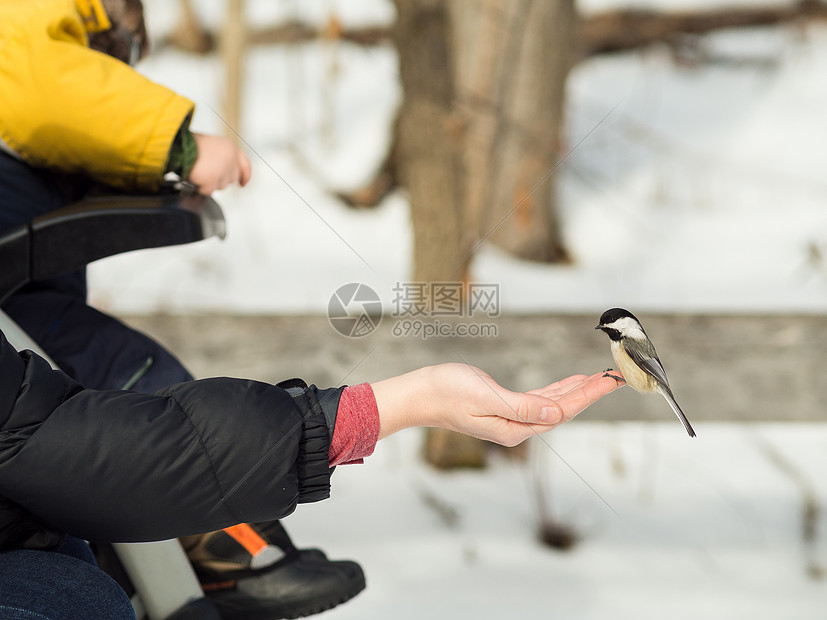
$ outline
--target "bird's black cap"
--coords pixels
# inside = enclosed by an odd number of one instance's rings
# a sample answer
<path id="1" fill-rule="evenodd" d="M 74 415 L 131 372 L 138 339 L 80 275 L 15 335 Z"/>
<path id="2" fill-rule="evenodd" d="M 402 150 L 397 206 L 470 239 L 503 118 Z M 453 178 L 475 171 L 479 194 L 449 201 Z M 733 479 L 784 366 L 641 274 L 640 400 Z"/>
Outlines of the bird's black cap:
<path id="1" fill-rule="evenodd" d="M 603 326 L 610 324 L 619 319 L 626 317 L 631 318 L 639 322 L 637 318 L 632 313 L 625 309 L 621 308 L 613 308 L 604 312 L 600 317 L 599 324 L 595 329 L 599 329 Z"/>

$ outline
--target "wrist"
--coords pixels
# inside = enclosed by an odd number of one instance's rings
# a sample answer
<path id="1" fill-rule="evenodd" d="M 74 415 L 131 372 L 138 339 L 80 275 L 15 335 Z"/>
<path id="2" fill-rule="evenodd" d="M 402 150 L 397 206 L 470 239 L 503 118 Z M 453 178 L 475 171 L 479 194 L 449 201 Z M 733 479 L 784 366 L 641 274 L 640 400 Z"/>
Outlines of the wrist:
<path id="1" fill-rule="evenodd" d="M 199 152 L 198 143 L 194 134 L 188 129 L 189 121 L 189 117 L 178 130 L 171 146 L 166 167 L 166 172 L 174 172 L 182 179 L 187 179 L 198 157 Z"/>
<path id="2" fill-rule="evenodd" d="M 409 427 L 429 425 L 430 394 L 428 388 L 428 382 L 429 368 L 422 368 L 408 373 L 373 383 L 371 385 L 376 401 L 379 414 L 379 436 L 380 440 L 394 433 Z"/>

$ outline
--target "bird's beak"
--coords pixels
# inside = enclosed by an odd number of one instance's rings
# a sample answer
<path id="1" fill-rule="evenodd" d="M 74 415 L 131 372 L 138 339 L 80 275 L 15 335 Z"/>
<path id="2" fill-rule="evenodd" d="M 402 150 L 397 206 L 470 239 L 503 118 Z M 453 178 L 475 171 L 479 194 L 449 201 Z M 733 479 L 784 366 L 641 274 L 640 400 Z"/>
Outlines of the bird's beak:
<path id="1" fill-rule="evenodd" d="M 595 330 L 599 330 L 602 329 L 602 325 L 599 325 L 594 328 Z"/>

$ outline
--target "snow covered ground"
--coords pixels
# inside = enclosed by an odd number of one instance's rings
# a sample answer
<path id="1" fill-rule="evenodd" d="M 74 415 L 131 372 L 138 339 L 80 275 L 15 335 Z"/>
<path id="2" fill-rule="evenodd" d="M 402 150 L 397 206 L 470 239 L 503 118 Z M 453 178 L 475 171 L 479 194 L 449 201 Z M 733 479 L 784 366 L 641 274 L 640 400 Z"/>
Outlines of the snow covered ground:
<path id="1" fill-rule="evenodd" d="M 827 559 L 823 513 L 816 518 L 821 536 L 810 548 L 802 543 L 802 490 L 765 455 L 778 451 L 803 471 L 805 490 L 824 500 L 827 484 L 819 473 L 826 464 L 827 429 L 823 426 L 767 425 L 749 430 L 729 425 L 701 425 L 696 442 L 682 436 L 677 423 L 608 426 L 574 423 L 545 438 L 576 472 L 577 476 L 539 440 L 532 444 L 532 467 L 503 460 L 484 473 L 436 473 L 419 462 L 419 436 L 415 431 L 385 440 L 364 466 L 342 466 L 334 475 L 332 500 L 300 508 L 286 523 L 301 545 L 321 545 L 333 556 L 359 558 L 367 572 L 369 587 L 358 599 L 328 614 L 331 619 L 399 618 L 495 618 L 604 620 L 608 618 L 731 620 L 823 619 L 827 592 L 822 575 Z M 548 475 L 553 516 L 579 533 L 582 540 L 566 553 L 541 546 L 536 540 L 537 516 L 531 468 Z"/>
<path id="2" fill-rule="evenodd" d="M 578 421 L 533 444 L 531 466 L 499 461 L 485 473 L 434 473 L 418 461 L 419 433 L 411 430 L 385 441 L 365 465 L 339 468 L 331 501 L 301 508 L 287 523 L 300 545 L 320 545 L 333 556 L 358 558 L 368 572 L 369 590 L 327 618 L 606 618 L 823 619 L 827 604 L 825 518 L 827 425 L 698 425 L 699 439 L 688 441 L 675 423 L 605 425 Z M 719 33 L 699 40 L 699 53 L 718 59 L 712 64 L 678 64 L 664 48 L 594 59 L 578 64 L 569 81 L 568 147 L 595 130 L 563 163 L 560 189 L 565 235 L 576 263 L 566 268 L 525 263 L 484 246 L 475 258 L 476 280 L 500 283 L 503 311 L 600 311 L 615 304 L 643 311 L 820 313 L 827 310 L 827 176 L 827 27 L 815 25 Z M 411 279 L 409 213 L 404 194 L 395 194 L 376 210 L 355 213 L 338 203 L 323 187 L 352 188 L 367 180 L 382 157 L 400 94 L 394 50 L 316 43 L 293 49 L 257 48 L 249 56 L 241 133 L 251 150 L 255 177 L 247 189 L 220 192 L 230 231 L 227 240 L 111 258 L 91 268 L 94 301 L 115 312 L 324 313 L 333 290 L 348 282 L 368 283 L 389 305 L 394 283 Z M 144 62 L 142 71 L 197 101 L 195 129 L 221 132 L 222 71 L 217 59 L 193 57 L 168 49 Z M 322 21 L 332 7 L 346 23 L 389 22 L 394 12 L 387 2 L 271 2 L 247 2 L 257 23 L 297 14 Z M 530 470 L 550 476 L 552 514 L 579 532 L 582 540 L 566 554 L 543 548 L 534 539 L 537 515 Z M 168 32 L 175 20 L 175 2 L 145 0 L 154 32 Z M 815 500 L 815 542 L 804 544 L 804 512 L 806 501 Z M 197 2 L 205 22 L 220 24 L 223 2 Z M 607 0 L 589 0 L 590 10 L 607 7 Z M 680 7 L 719 4 L 687 0 Z"/>

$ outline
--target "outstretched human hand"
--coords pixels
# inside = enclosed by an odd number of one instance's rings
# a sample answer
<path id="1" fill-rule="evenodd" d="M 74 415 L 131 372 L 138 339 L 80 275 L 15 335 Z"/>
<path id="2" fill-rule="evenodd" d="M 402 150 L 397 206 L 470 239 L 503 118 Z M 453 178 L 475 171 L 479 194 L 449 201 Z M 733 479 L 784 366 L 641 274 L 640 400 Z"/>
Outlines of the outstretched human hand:
<path id="1" fill-rule="evenodd" d="M 198 187 L 201 194 L 209 195 L 234 183 L 238 183 L 243 187 L 249 181 L 251 174 L 251 164 L 245 153 L 232 141 L 222 136 L 192 133 L 198 146 L 198 156 L 189 175 L 188 180 Z"/>
<path id="2" fill-rule="evenodd" d="M 516 445 L 532 435 L 542 433 L 570 420 L 587 407 L 619 387 L 618 382 L 601 372 L 591 376 L 576 375 L 526 393 L 515 392 L 505 389 L 484 371 L 466 364 L 450 363 L 420 369 L 403 375 L 372 384 L 380 415 L 380 439 L 401 429 L 414 426 L 428 426 L 448 429 L 508 446 Z"/>

